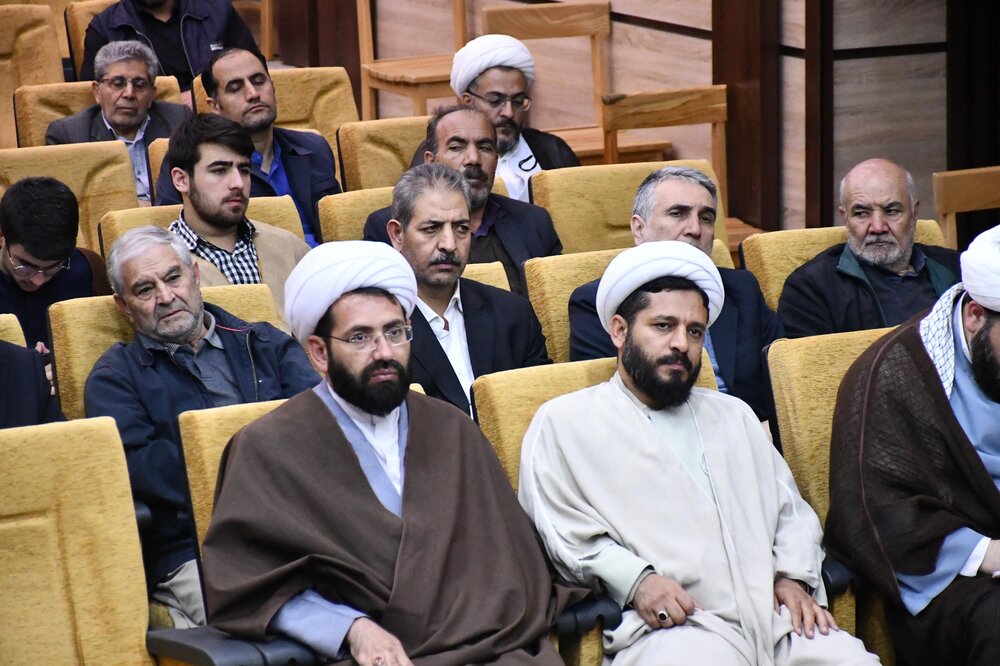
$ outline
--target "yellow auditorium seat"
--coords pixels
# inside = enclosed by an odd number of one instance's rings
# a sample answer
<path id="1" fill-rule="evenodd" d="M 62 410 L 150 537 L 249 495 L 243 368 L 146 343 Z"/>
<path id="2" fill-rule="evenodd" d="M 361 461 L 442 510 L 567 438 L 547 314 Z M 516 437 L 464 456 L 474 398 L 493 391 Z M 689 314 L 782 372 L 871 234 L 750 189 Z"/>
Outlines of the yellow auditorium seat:
<path id="1" fill-rule="evenodd" d="M 113 4 L 118 0 L 82 0 L 68 3 L 65 10 L 65 20 L 70 52 L 72 58 L 75 71 L 79 77 L 83 62 L 85 36 L 87 28 L 94 16 Z"/>
<path id="2" fill-rule="evenodd" d="M 50 306 L 49 313 L 54 369 L 63 412 L 70 420 L 84 417 L 84 389 L 87 378 L 98 359 L 115 343 L 129 343 L 133 338 L 133 330 L 127 319 L 119 312 L 111 296 L 65 300 Z M 265 321 L 280 328 L 283 324 L 275 307 L 268 285 L 254 285 L 232 285 L 202 288 L 204 302 L 215 304 L 247 322 Z"/>
<path id="3" fill-rule="evenodd" d="M 109 211 L 138 207 L 132 167 L 125 145 L 118 141 L 103 142 L 0 150 L 0 193 L 17 180 L 31 176 L 51 176 L 65 183 L 76 196 L 80 211 L 80 228 L 76 244 L 99 253 L 98 225 L 102 216 Z"/>
<path id="4" fill-rule="evenodd" d="M 845 373 L 860 354 L 891 329 L 881 329 L 790 339 L 780 339 L 771 344 L 767 352 L 767 357 L 784 457 L 792 472 L 800 492 L 824 524 L 829 507 L 829 462 L 833 415 L 839 387 Z M 857 615 L 853 590 L 831 601 L 831 609 L 840 628 L 854 634 L 856 630 L 869 648 L 878 652 L 884 665 L 888 666 L 895 661 L 879 609 Z"/>
<path id="5" fill-rule="evenodd" d="M 169 224 L 178 218 L 183 207 L 180 203 L 168 206 L 143 207 L 109 212 L 103 216 L 100 222 L 100 232 L 102 255 L 106 257 L 112 246 L 125 232 L 138 227 L 150 225 L 167 228 Z M 290 195 L 279 197 L 250 197 L 246 215 L 252 220 L 258 220 L 287 231 L 303 238 L 303 231 L 297 209 Z"/>
<path id="6" fill-rule="evenodd" d="M 56 34 L 59 47 L 59 54 L 60 58 L 65 59 L 70 57 L 67 32 L 65 27 L 64 18 L 64 11 L 71 0 L 0 0 L 0 6 L 5 5 L 31 5 L 46 6 L 50 8 L 52 17 L 52 23 Z"/>
<path id="7" fill-rule="evenodd" d="M 834 227 L 786 230 L 755 234 L 744 239 L 739 247 L 744 267 L 752 272 L 758 280 L 768 306 L 776 311 L 785 281 L 794 270 L 803 265 L 827 248 L 846 242 L 846 227 Z M 918 220 L 915 235 L 916 242 L 928 245 L 944 245 L 944 237 L 938 223 L 933 220 Z"/>
<path id="8" fill-rule="evenodd" d="M 147 147 L 147 156 L 150 173 L 150 179 L 153 189 L 152 194 L 154 198 L 158 194 L 155 190 L 160 174 L 164 159 L 169 147 L 169 139 L 165 138 L 160 138 L 152 141 Z"/>
<path id="9" fill-rule="evenodd" d="M 705 160 L 675 160 L 677 161 L 586 166 L 538 172 L 532 176 L 529 186 L 533 203 L 546 209 L 550 213 L 565 254 L 634 246 L 630 226 L 633 201 L 638 187 L 651 172 L 666 166 L 685 166 L 697 169 L 708 175 L 717 186 L 719 181 L 711 164 Z M 715 238 L 729 245 L 726 230 L 726 211 L 723 200 L 719 199 L 715 229 Z"/>
<path id="10" fill-rule="evenodd" d="M 8 313 L 0 314 L 0 339 L 22 347 L 26 345 L 24 334 L 16 315 Z"/>
<path id="11" fill-rule="evenodd" d="M 940 244 L 953 249 L 958 249 L 957 213 L 1000 208 L 1000 166 L 937 172 L 933 173 L 934 207 L 940 218 L 945 240 Z"/>
<path id="12" fill-rule="evenodd" d="M 505 290 L 510 292 L 510 285 L 503 264 L 498 261 L 493 262 L 474 264 L 467 264 L 462 275 L 462 277 Z"/>
<path id="13" fill-rule="evenodd" d="M 425 116 L 410 117 L 344 123 L 337 132 L 337 147 L 341 168 L 341 185 L 345 191 L 361 190 L 395 185 L 402 173 L 409 168 L 413 155 L 426 137 L 426 130 L 429 117 Z"/>
<path id="14" fill-rule="evenodd" d="M 81 111 L 95 103 L 92 82 L 84 82 L 56 83 L 20 86 L 14 93 L 14 114 L 16 123 L 18 147 L 44 146 L 47 127 L 53 122 Z M 161 76 L 156 78 L 157 100 L 181 104 L 182 100 L 179 86 L 175 77 Z"/>
<path id="15" fill-rule="evenodd" d="M 17 146 L 17 137 L 12 100 L 15 90 L 20 86 L 62 82 L 64 78 L 59 48 L 53 21 L 52 10 L 47 6 L 24 5 L 0 5 L 0 97 L 6 101 L 0 107 L 0 148 L 13 148 Z"/>
<path id="16" fill-rule="evenodd" d="M 318 209 L 322 234 L 325 241 L 359 240 L 363 238 L 364 225 L 370 213 L 389 206 L 392 200 L 392 186 L 344 192 L 324 197 L 318 202 Z"/>

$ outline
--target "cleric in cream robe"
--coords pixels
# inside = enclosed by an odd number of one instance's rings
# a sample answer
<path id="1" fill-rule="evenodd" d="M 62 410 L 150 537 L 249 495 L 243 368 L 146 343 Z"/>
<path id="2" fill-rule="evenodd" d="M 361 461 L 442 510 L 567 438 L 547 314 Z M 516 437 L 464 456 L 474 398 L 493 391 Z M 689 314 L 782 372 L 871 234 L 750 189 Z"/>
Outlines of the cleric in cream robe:
<path id="1" fill-rule="evenodd" d="M 661 240 L 626 250 L 612 261 L 600 282 L 597 310 L 618 351 L 618 369 L 608 382 L 554 399 L 540 407 L 522 443 L 519 499 L 534 521 L 556 570 L 567 579 L 602 589 L 624 607 L 620 626 L 605 632 L 605 662 L 618 665 L 876 664 L 861 642 L 839 629 L 823 605 L 821 530 L 816 515 L 800 496 L 788 467 L 770 443 L 751 409 L 736 397 L 692 387 L 698 375 L 705 331 L 721 310 L 724 294 L 720 275 L 706 254 L 682 242 Z"/>

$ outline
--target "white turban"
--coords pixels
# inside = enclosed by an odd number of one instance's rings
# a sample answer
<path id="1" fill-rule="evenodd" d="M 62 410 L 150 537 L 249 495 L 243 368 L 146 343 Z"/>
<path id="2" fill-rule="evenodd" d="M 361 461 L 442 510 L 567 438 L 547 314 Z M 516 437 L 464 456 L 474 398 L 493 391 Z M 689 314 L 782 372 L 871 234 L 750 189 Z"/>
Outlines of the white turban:
<path id="1" fill-rule="evenodd" d="M 531 53 L 522 42 L 508 35 L 492 34 L 479 37 L 470 41 L 454 55 L 450 84 L 458 97 L 467 91 L 470 85 L 480 74 L 488 69 L 499 66 L 510 67 L 520 70 L 524 74 L 528 86 L 532 86 L 535 76 L 535 65 Z"/>
<path id="2" fill-rule="evenodd" d="M 975 302 L 990 310 L 1000 312 L 1000 225 L 978 235 L 960 256 L 962 279 L 965 288 Z"/>
<path id="3" fill-rule="evenodd" d="M 705 292 L 708 298 L 708 326 L 712 324 L 718 316 L 724 303 L 724 291 L 720 274 L 709 255 L 689 244 L 678 241 L 651 241 L 624 251 L 612 260 L 600 281 L 596 298 L 596 307 L 602 326 L 610 333 L 611 320 L 623 302 L 642 285 L 660 277 L 671 276 L 688 279 Z"/>
<path id="4" fill-rule="evenodd" d="M 401 304 L 408 316 L 413 312 L 417 296 L 416 278 L 411 267 L 400 253 L 387 244 L 368 241 L 341 241 L 324 243 L 309 251 L 292 270 L 285 283 L 285 316 L 294 336 L 304 346 L 321 318 L 342 295 L 363 287 L 381 288 L 393 295 Z"/>

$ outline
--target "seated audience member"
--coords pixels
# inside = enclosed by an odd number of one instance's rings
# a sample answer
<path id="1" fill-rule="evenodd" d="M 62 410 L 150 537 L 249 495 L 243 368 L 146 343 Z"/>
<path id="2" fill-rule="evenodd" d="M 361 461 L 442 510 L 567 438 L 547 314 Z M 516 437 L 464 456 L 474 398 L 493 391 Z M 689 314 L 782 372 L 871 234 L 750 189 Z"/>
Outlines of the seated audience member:
<path id="1" fill-rule="evenodd" d="M 134 172 L 137 195 L 141 203 L 150 204 L 152 196 L 147 150 L 153 140 L 169 137 L 174 128 L 191 115 L 188 106 L 156 100 L 155 79 L 159 72 L 159 63 L 149 46 L 137 41 L 109 42 L 97 52 L 95 63 L 95 79 L 92 86 L 96 103 L 73 115 L 53 121 L 47 129 L 45 139 L 47 145 L 119 140 L 127 147 Z"/>
<path id="2" fill-rule="evenodd" d="M 182 91 L 190 91 L 194 77 L 202 72 L 216 52 L 222 49 L 236 47 L 258 52 L 257 45 L 250 31 L 228 0 L 119 0 L 95 16 L 86 30 L 80 80 L 94 80 L 96 72 L 95 57 L 100 48 L 112 41 L 139 40 L 148 44 L 157 55 L 165 75 L 177 77 Z"/>
<path id="3" fill-rule="evenodd" d="M 294 266 L 308 251 L 308 246 L 295 234 L 246 217 L 250 187 L 251 156 L 254 149 L 252 140 L 237 123 L 217 115 L 200 114 L 181 125 L 172 137 L 167 158 L 172 167 L 173 184 L 181 194 L 183 207 L 180 217 L 170 225 L 170 230 L 182 238 L 195 258 L 203 286 L 267 283 L 270 287 L 279 310 L 283 309 L 284 282 Z"/>
<path id="4" fill-rule="evenodd" d="M 214 514 L 204 545 L 206 595 L 212 625 L 256 639 L 281 634 L 300 640 L 328 658 L 351 658 L 359 664 L 563 664 L 545 635 L 555 615 L 567 600 L 583 592 L 555 586 L 531 525 L 518 503 L 488 441 L 470 418 L 441 401 L 409 391 L 410 316 L 418 296 L 414 272 L 398 252 L 382 244 L 346 240 L 313 249 L 294 270 L 286 285 L 286 318 L 324 380 L 242 430 L 231 440 L 221 463 Z"/>
<path id="5" fill-rule="evenodd" d="M 963 281 L 945 292 L 925 317 L 910 321 L 880 339 L 853 364 L 841 385 L 834 417 L 830 467 L 830 510 L 827 521 L 828 547 L 865 578 L 884 597 L 889 630 L 900 663 L 912 665 L 990 665 L 1000 663 L 1000 636 L 995 621 L 1000 595 L 996 580 L 1000 566 L 1000 465 L 1000 363 L 1000 227 L 977 236 L 960 258 Z"/>
<path id="6" fill-rule="evenodd" d="M 0 428 L 28 426 L 65 420 L 43 365 L 43 357 L 35 351 L 4 341 L 0 341 L 0 374 L 6 378 L 0 387 Z"/>
<path id="7" fill-rule="evenodd" d="M 522 264 L 529 258 L 561 254 L 562 247 L 548 212 L 539 207 L 492 193 L 497 161 L 495 129 L 486 115 L 471 106 L 455 106 L 436 111 L 428 125 L 424 163 L 441 163 L 460 171 L 469 185 L 471 192 L 470 229 L 472 233 L 470 263 L 502 262 L 513 292 L 526 297 L 527 293 Z M 386 225 L 391 217 L 390 207 L 369 214 L 364 231 L 364 239 L 390 243 Z"/>
<path id="8" fill-rule="evenodd" d="M 959 279 L 958 256 L 954 250 L 914 243 L 919 204 L 912 176 L 898 165 L 883 159 L 873 159 L 858 164 L 841 180 L 839 212 L 847 229 L 848 242 L 829 248 L 795 271 L 787 278 L 779 301 L 778 314 L 789 338 L 878 328 L 897 325 L 930 306 Z"/>
<path id="9" fill-rule="evenodd" d="M 625 609 L 620 626 L 605 632 L 604 649 L 616 666 L 663 664 L 761 665 L 878 664 L 858 640 L 839 630 L 825 607 L 820 524 L 814 512 L 800 496 L 789 469 L 761 429 L 753 412 L 741 401 L 721 393 L 693 387 L 699 373 L 704 334 L 723 308 L 724 284 L 709 255 L 680 241 L 647 242 L 614 258 L 601 280 L 596 303 L 601 321 L 617 348 L 617 369 L 608 382 L 553 399 L 538 409 L 522 443 L 519 491 L 521 503 L 533 519 L 556 570 L 571 581 L 601 587 Z"/>
<path id="10" fill-rule="evenodd" d="M 704 341 L 720 391 L 745 400 L 761 421 L 773 419 L 773 399 L 769 391 L 761 349 L 784 335 L 780 321 L 768 307 L 755 277 L 749 271 L 721 268 L 719 272 L 724 287 L 725 301 L 718 319 L 707 333 Z M 634 201 L 631 228 L 636 245 L 649 241 L 676 240 L 690 244 L 710 256 L 713 246 L 718 194 L 712 180 L 700 171 L 688 167 L 670 166 L 651 173 L 639 187 Z M 615 346 L 600 321 L 595 303 L 600 280 L 595 280 L 576 289 L 569 300 L 570 340 L 570 359 L 575 361 L 616 356 Z"/>
<path id="11" fill-rule="evenodd" d="M 113 416 L 123 441 L 134 498 L 150 506 L 153 522 L 143 541 L 147 583 L 153 599 L 167 606 L 175 626 L 181 628 L 204 624 L 205 620 L 188 488 L 178 422 L 183 411 L 286 398 L 314 385 L 318 378 L 298 343 L 268 323 L 247 323 L 216 306 L 202 303 L 199 271 L 185 243 L 169 230 L 144 226 L 127 232 L 114 244 L 108 256 L 108 272 L 118 308 L 133 324 L 135 340 L 112 346 L 95 365 L 84 387 L 86 417 Z"/>
<path id="12" fill-rule="evenodd" d="M 77 298 L 111 294 L 102 259 L 90 250 L 75 247 L 79 225 L 79 209 L 74 193 L 63 182 L 47 177 L 30 177 L 18 181 L 5 191 L 0 204 L 0 312 L 16 314 L 28 345 L 47 355 L 49 346 L 47 310 L 52 303 Z"/>
<path id="13" fill-rule="evenodd" d="M 250 196 L 276 196 L 291 195 L 300 215 L 306 241 L 311 247 L 322 241 L 316 206 L 322 197 L 342 191 L 336 179 L 333 154 L 326 140 L 317 133 L 275 127 L 277 104 L 274 87 L 263 56 L 241 49 L 227 49 L 215 55 L 201 76 L 207 94 L 210 111 L 240 124 L 250 136 L 254 145 L 250 173 L 251 179 Z M 165 159 L 157 187 L 156 205 L 174 204 L 182 201 L 172 182 L 170 159 Z"/>
<path id="14" fill-rule="evenodd" d="M 471 104 L 488 116 L 495 126 L 499 158 L 496 175 L 503 180 L 511 198 L 528 202 L 528 181 L 531 175 L 539 171 L 580 165 L 579 159 L 561 137 L 525 126 L 531 103 L 530 90 L 535 78 L 535 65 L 530 52 L 522 42 L 507 35 L 485 35 L 472 40 L 454 55 L 450 85 L 464 104 Z M 427 146 L 426 141 L 417 149 L 412 165 L 423 163 L 423 155 Z"/>
<path id="15" fill-rule="evenodd" d="M 529 302 L 516 294 L 460 277 L 468 260 L 471 237 L 469 218 L 469 187 L 460 173 L 440 163 L 413 167 L 403 175 L 393 190 L 392 218 L 388 224 L 388 232 L 394 247 L 404 256 L 416 275 L 418 296 L 413 314 L 412 378 L 430 396 L 446 400 L 466 412 L 470 412 L 472 382 L 480 375 L 517 368 L 550 363 L 540 325 Z"/>

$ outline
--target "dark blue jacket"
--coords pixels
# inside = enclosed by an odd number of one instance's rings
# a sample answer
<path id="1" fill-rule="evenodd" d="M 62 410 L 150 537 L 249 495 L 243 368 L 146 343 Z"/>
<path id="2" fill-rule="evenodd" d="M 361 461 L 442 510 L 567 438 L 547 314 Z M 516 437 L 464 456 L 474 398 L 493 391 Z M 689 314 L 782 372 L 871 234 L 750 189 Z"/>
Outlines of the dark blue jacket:
<path id="1" fill-rule="evenodd" d="M 192 78 L 201 74 L 215 53 L 225 48 L 236 47 L 258 53 L 258 48 L 252 34 L 232 6 L 230 0 L 177 0 L 179 5 L 182 47 L 185 53 Z M 84 52 L 79 80 L 90 80 L 94 79 L 94 59 L 98 50 L 110 41 L 139 40 L 152 47 L 150 40 L 143 32 L 144 28 L 138 9 L 131 0 L 121 0 L 95 16 L 87 28 L 84 45 Z"/>
<path id="2" fill-rule="evenodd" d="M 149 351 L 137 339 L 127 344 L 116 343 L 96 363 L 85 385 L 85 412 L 87 417 L 108 415 L 114 417 L 124 445 L 134 498 L 150 506 L 154 518 L 150 533 L 144 537 L 144 554 L 148 583 L 154 585 L 183 563 L 195 558 L 196 551 L 187 478 L 181 445 L 178 417 L 182 412 L 213 406 L 199 381 L 162 351 Z M 259 402 L 290 397 L 317 384 L 319 379 L 302 349 L 295 340 L 267 323 L 249 324 L 210 304 L 204 307 L 216 317 L 216 326 L 244 402 Z"/>
<path id="3" fill-rule="evenodd" d="M 0 386 L 0 428 L 27 426 L 66 420 L 60 410 L 57 400 L 51 393 L 51 385 L 45 375 L 42 356 L 31 349 L 25 348 L 0 340 L 0 375 L 6 379 Z"/>
<path id="4" fill-rule="evenodd" d="M 719 316 L 710 329 L 711 338 L 722 377 L 730 394 L 741 399 L 751 407 L 759 419 L 772 421 L 774 412 L 773 400 L 762 354 L 763 348 L 784 335 L 780 320 L 768 307 L 755 277 L 749 271 L 720 268 L 725 295 L 725 303 Z M 615 356 L 616 350 L 608 334 L 601 325 L 596 310 L 596 297 L 599 279 L 575 289 L 569 302 L 570 336 L 570 359 L 574 361 Z"/>
<path id="5" fill-rule="evenodd" d="M 307 223 L 317 238 L 322 238 L 316 207 L 320 199 L 330 194 L 340 193 L 341 189 L 336 179 L 333 154 L 327 141 L 320 134 L 273 127 L 274 141 L 280 145 L 283 165 L 288 179 L 292 197 L 300 211 L 307 212 L 308 218 L 302 221 Z M 170 205 L 182 203 L 181 196 L 174 187 L 170 173 L 171 166 L 165 157 L 155 189 L 155 205 Z M 253 166 L 251 172 L 251 197 L 264 196 L 275 196 L 275 191 L 262 176 L 258 166 Z"/>
<path id="6" fill-rule="evenodd" d="M 459 290 L 472 370 L 475 377 L 501 371 L 550 363 L 540 325 L 529 302 L 516 294 L 470 280 L 461 278 Z M 427 395 L 447 401 L 468 414 L 470 406 L 457 376 L 448 358 L 430 326 L 419 309 L 415 309 L 411 317 L 414 337 L 411 346 L 411 365 L 412 381 L 419 383 Z"/>

